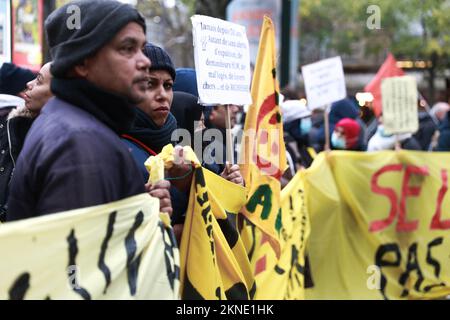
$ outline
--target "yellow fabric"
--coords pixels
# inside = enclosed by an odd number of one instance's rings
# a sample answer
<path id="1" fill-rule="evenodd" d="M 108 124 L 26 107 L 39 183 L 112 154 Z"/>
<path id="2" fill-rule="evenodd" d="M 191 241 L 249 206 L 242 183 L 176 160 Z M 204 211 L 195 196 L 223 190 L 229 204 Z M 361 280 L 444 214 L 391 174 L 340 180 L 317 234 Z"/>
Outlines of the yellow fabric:
<path id="1" fill-rule="evenodd" d="M 181 280 L 181 298 L 186 299 L 204 299 L 208 300 L 221 299 L 248 299 L 253 297 L 254 291 L 254 278 L 251 270 L 250 263 L 236 227 L 238 211 L 245 205 L 247 193 L 246 188 L 230 182 L 204 168 L 200 167 L 199 162 L 191 148 L 184 147 L 184 156 L 196 167 L 190 191 L 189 205 L 187 210 L 180 248 Z M 176 160 L 173 146 L 166 146 L 158 156 L 163 159 L 166 168 L 171 168 Z"/>
<path id="2" fill-rule="evenodd" d="M 179 288 L 179 254 L 172 230 L 159 217 L 159 201 L 147 194 L 143 194 L 109 204 L 65 212 L 22 221 L 0 225 L 0 254 L 2 258 L 0 265 L 0 299 L 177 299 Z"/>
<path id="3" fill-rule="evenodd" d="M 282 191 L 282 225 L 280 241 L 281 247 L 281 255 L 279 261 L 269 243 L 260 230 L 252 226 L 247 226 L 251 232 L 246 232 L 246 235 L 254 234 L 254 242 L 247 246 L 255 248 L 256 258 L 251 260 L 254 262 L 252 266 L 254 271 L 257 288 L 255 299 L 269 300 L 273 299 L 280 300 L 284 299 L 289 300 L 299 299 L 303 300 L 305 297 L 305 283 L 304 279 L 305 261 L 305 247 L 310 231 L 309 219 L 305 205 L 302 176 L 302 172 L 299 172 Z M 246 241 L 253 241 L 247 238 Z"/>
<path id="4" fill-rule="evenodd" d="M 144 164 L 151 176 L 152 172 L 152 169 L 159 172 L 160 168 L 159 161 L 162 160 L 164 164 L 164 169 L 171 169 L 174 163 L 179 163 L 182 161 L 186 161 L 192 164 L 196 167 L 200 167 L 200 163 L 196 156 L 194 151 L 189 146 L 183 147 L 178 146 L 176 147 L 168 143 L 161 151 L 157 156 L 152 156 L 148 158 Z"/>
<path id="5" fill-rule="evenodd" d="M 309 154 L 312 158 L 313 159 L 315 159 L 317 156 L 317 154 L 314 148 L 310 147 L 308 147 L 307 150 Z"/>
<path id="6" fill-rule="evenodd" d="M 261 203 L 264 199 L 264 205 L 258 205 L 253 211 L 247 207 L 242 211 L 248 219 L 269 236 L 269 241 L 278 255 L 280 254 L 279 233 L 281 227 L 279 214 L 280 202 L 280 187 L 279 180 L 287 167 L 281 112 L 279 106 L 279 87 L 276 77 L 276 55 L 274 26 L 270 18 L 264 17 L 251 91 L 253 102 L 246 117 L 240 163 L 243 176 L 249 188 L 249 199 L 262 194 Z M 271 189 L 274 193 L 268 193 L 261 189 L 262 185 L 266 189 Z M 270 211 L 268 215 L 264 215 L 263 206 Z M 269 200 L 272 206 L 266 206 Z"/>
<path id="7" fill-rule="evenodd" d="M 246 196 L 245 188 L 227 181 L 203 168 L 196 168 L 194 175 L 180 249 L 181 269 L 181 295 L 183 299 L 251 299 L 254 281 L 249 261 L 235 226 L 239 209 L 245 204 Z"/>
<path id="8" fill-rule="evenodd" d="M 403 299 L 436 298 L 450 294 L 450 196 L 448 192 L 448 174 L 450 167 L 450 153 L 427 153 L 410 151 L 367 153 L 335 151 L 328 154 L 322 153 L 305 173 L 305 190 L 307 206 L 311 219 L 311 232 L 308 248 L 314 288 L 306 290 L 306 298 L 313 299 Z"/>
<path id="9" fill-rule="evenodd" d="M 150 156 L 144 164 L 147 168 L 153 168 L 153 170 L 148 170 L 149 172 L 149 178 L 148 182 L 152 184 L 153 185 L 164 179 L 164 162 L 160 157 L 154 156 Z"/>

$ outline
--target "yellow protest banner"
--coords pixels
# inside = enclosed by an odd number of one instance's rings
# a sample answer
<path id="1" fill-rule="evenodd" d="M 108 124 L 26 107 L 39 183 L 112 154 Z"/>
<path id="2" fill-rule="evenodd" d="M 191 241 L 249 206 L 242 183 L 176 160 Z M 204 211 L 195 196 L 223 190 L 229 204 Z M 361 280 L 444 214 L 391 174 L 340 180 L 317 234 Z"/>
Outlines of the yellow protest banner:
<path id="1" fill-rule="evenodd" d="M 280 179 L 287 167 L 286 154 L 283 133 L 282 118 L 279 103 L 279 87 L 276 77 L 276 63 L 275 32 L 273 23 L 270 18 L 265 16 L 262 28 L 259 46 L 251 90 L 253 102 L 249 109 L 245 122 L 241 156 L 239 161 L 245 181 L 249 187 L 249 200 L 243 211 L 244 215 L 267 235 L 270 243 L 279 257 L 280 253 L 279 234 L 281 228 L 280 203 Z"/>
<path id="2" fill-rule="evenodd" d="M 328 154 L 320 154 L 311 167 L 305 173 L 305 191 L 307 206 L 311 219 L 311 231 L 308 247 L 312 276 L 315 286 L 305 292 L 308 299 L 406 299 L 439 298 L 450 294 L 450 196 L 448 192 L 448 178 L 450 167 L 450 153 L 430 153 L 406 151 L 393 152 L 365 153 L 336 151 Z"/>
<path id="3" fill-rule="evenodd" d="M 180 290 L 182 299 L 204 299 L 208 300 L 243 299 L 250 299 L 254 296 L 255 290 L 254 279 L 246 252 L 237 229 L 237 214 L 245 204 L 248 191 L 243 187 L 230 182 L 204 168 L 200 167 L 199 161 L 190 147 L 184 147 L 183 152 L 183 159 L 188 161 L 195 167 L 190 191 L 189 205 L 187 210 L 180 248 L 181 280 Z M 171 168 L 177 161 L 180 150 L 169 145 L 164 148 L 158 156 L 163 160 L 166 168 Z M 146 163 L 151 173 L 151 160 Z"/>
<path id="4" fill-rule="evenodd" d="M 276 255 L 269 243 L 267 237 L 258 229 L 253 225 L 245 225 L 249 229 L 246 235 L 253 235 L 249 238 L 244 240 L 251 243 L 246 246 L 251 247 L 250 254 L 255 254 L 253 267 L 257 288 L 255 299 L 302 300 L 305 298 L 305 283 L 304 279 L 305 261 L 305 247 L 310 231 L 309 218 L 305 206 L 302 176 L 303 172 L 299 172 L 282 191 L 281 197 L 282 209 L 282 226 L 280 239 L 281 251 L 281 255 L 278 260 Z"/>
<path id="5" fill-rule="evenodd" d="M 0 267 L 0 299 L 150 299 L 178 299 L 179 283 L 179 254 L 172 230 L 165 217 L 159 215 L 159 201 L 146 193 L 108 204 L 54 214 L 17 222 L 2 224 L 0 228 L 0 253 L 2 260 Z"/>
<path id="6" fill-rule="evenodd" d="M 237 214 L 245 202 L 245 189 L 224 179 L 205 169 L 198 167 L 195 171 L 191 189 L 190 199 L 185 222 L 180 249 L 181 271 L 181 286 L 183 299 L 203 299 L 212 300 L 217 299 L 221 300 L 228 299 L 251 299 L 254 293 L 254 281 L 247 255 L 236 228 Z"/>

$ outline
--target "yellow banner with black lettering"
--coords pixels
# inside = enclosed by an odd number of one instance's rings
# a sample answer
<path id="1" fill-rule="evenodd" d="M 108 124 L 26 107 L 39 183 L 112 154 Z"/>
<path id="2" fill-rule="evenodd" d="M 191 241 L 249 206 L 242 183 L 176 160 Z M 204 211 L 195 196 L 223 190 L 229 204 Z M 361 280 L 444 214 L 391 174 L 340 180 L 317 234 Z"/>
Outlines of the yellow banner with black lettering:
<path id="1" fill-rule="evenodd" d="M 369 153 L 334 151 L 328 154 L 320 154 L 311 167 L 305 173 L 305 191 L 307 206 L 311 220 L 311 232 L 308 244 L 308 249 L 314 288 L 306 290 L 307 299 L 407 299 L 440 298 L 450 295 L 450 195 L 448 191 L 448 177 L 450 169 L 450 153 L 429 153 L 409 151 Z"/>
<path id="2" fill-rule="evenodd" d="M 226 180 L 203 168 L 199 167 L 195 169 L 191 188 L 190 199 L 185 222 L 180 249 L 181 271 L 181 299 L 232 300 L 252 299 L 255 291 L 254 279 L 246 252 L 237 229 L 237 214 L 246 201 L 246 189 Z"/>
<path id="3" fill-rule="evenodd" d="M 282 224 L 280 235 L 280 239 L 281 255 L 279 260 L 268 241 L 268 237 L 252 224 L 247 221 L 245 223 L 246 232 L 242 233 L 246 247 L 250 248 L 249 252 L 255 277 L 257 289 L 255 299 L 262 300 L 301 300 L 305 299 L 305 247 L 310 231 L 309 217 L 307 213 L 304 199 L 305 197 L 302 178 L 303 172 L 298 172 L 297 174 L 281 192 Z"/>
<path id="4" fill-rule="evenodd" d="M 164 164 L 165 169 L 171 169 L 174 165 L 183 163 L 192 165 L 194 169 L 190 191 L 189 202 L 182 234 L 180 249 L 181 279 L 181 286 L 180 291 L 182 299 L 233 300 L 252 299 L 255 292 L 254 277 L 252 273 L 249 260 L 237 229 L 238 212 L 245 204 L 247 196 L 247 189 L 228 181 L 206 169 L 202 168 L 193 150 L 189 147 L 179 148 L 168 145 L 155 157 L 150 157 L 146 163 L 151 174 L 153 170 L 158 170 L 157 161 L 158 157 Z"/>
<path id="5" fill-rule="evenodd" d="M 146 193 L 108 204 L 54 214 L 17 222 L 2 224 L 0 228 L 0 255 L 2 259 L 0 266 L 0 299 L 87 299 L 179 299 L 179 254 L 174 236 L 167 215 L 159 214 L 159 201 Z"/>

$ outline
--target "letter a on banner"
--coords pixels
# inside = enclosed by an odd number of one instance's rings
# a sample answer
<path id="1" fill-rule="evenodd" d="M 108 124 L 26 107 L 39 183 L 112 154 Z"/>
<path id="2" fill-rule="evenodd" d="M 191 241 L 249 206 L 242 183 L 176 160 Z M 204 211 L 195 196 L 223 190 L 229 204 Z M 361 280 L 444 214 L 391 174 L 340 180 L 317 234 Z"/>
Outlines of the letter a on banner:
<path id="1" fill-rule="evenodd" d="M 245 124 L 240 163 L 246 182 L 250 189 L 248 201 L 243 214 L 269 237 L 269 241 L 278 257 L 280 253 L 279 234 L 281 227 L 280 194 L 280 179 L 286 168 L 285 145 L 284 146 L 282 119 L 279 104 L 279 86 L 276 78 L 275 41 L 275 32 L 273 24 L 270 18 L 264 17 L 259 47 L 251 91 L 253 102 L 249 109 Z"/>

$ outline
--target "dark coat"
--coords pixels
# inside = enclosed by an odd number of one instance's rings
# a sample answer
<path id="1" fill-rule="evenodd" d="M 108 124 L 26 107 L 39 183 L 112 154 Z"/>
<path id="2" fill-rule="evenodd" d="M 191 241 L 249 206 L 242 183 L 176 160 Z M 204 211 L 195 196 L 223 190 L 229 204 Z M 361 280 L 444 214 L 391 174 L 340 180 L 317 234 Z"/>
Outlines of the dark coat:
<path id="1" fill-rule="evenodd" d="M 57 98 L 53 98 L 49 101 L 31 127 L 19 157 L 11 184 L 7 220 L 11 221 L 112 202 L 145 192 L 144 183 L 131 155 L 118 136 L 113 130 L 91 113 L 81 108 Z"/>
<path id="2" fill-rule="evenodd" d="M 413 135 L 414 137 L 420 145 L 422 150 L 427 151 L 428 151 L 431 143 L 432 138 L 437 128 L 436 124 L 433 121 L 430 115 L 426 112 L 420 112 L 419 115 L 419 128 L 418 132 Z"/>
<path id="3" fill-rule="evenodd" d="M 440 128 L 440 134 L 438 142 L 437 151 L 450 151 L 450 113 L 447 113 L 447 116 L 442 124 Z"/>
<path id="4" fill-rule="evenodd" d="M 196 127 L 201 118 L 203 108 L 198 102 L 198 98 L 195 96 L 188 93 L 182 92 L 174 92 L 173 101 L 171 107 L 171 112 L 176 119 L 178 128 L 182 129 L 186 129 L 189 133 L 191 137 L 191 147 L 194 148 L 194 135 Z"/>
<path id="5" fill-rule="evenodd" d="M 34 119 L 25 107 L 12 110 L 8 110 L 7 114 L 0 118 L 0 189 L 0 221 L 6 220 L 7 203 L 10 181 L 19 155 L 24 143 L 26 135 L 32 124 Z"/>
<path id="6" fill-rule="evenodd" d="M 300 130 L 300 124 L 303 119 L 298 119 L 284 124 L 285 140 L 287 149 L 293 159 L 307 169 L 312 164 L 313 160 L 307 149 L 309 146 L 309 134 L 302 134 Z M 293 148 L 288 148 L 289 142 L 293 140 L 296 142 L 297 146 L 298 154 L 299 158 L 292 156 L 296 153 L 291 149 Z"/>

